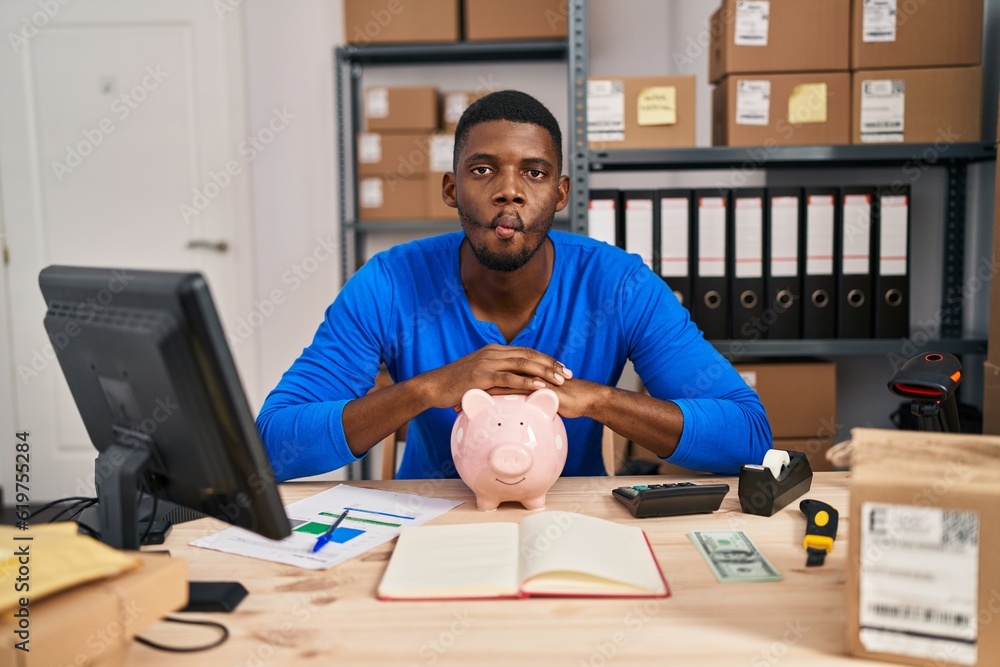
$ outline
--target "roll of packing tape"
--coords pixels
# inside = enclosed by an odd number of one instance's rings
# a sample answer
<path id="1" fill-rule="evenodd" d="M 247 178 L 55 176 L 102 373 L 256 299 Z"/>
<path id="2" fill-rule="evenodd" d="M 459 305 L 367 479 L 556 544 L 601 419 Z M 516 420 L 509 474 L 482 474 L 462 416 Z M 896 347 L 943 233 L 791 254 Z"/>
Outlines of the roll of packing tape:
<path id="1" fill-rule="evenodd" d="M 776 480 L 785 468 L 790 464 L 790 458 L 788 452 L 784 450 L 779 450 L 771 449 L 766 453 L 762 463 L 762 466 L 770 470 Z"/>

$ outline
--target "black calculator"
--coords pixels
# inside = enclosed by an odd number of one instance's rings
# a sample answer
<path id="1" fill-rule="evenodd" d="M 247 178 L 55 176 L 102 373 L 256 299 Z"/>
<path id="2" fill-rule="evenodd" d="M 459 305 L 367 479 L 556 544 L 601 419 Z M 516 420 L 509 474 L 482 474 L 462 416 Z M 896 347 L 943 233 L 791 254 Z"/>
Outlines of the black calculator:
<path id="1" fill-rule="evenodd" d="M 635 518 L 660 517 L 714 512 L 719 509 L 722 500 L 729 491 L 729 484 L 699 484 L 689 482 L 626 486 L 612 489 L 612 496 L 624 505 Z"/>

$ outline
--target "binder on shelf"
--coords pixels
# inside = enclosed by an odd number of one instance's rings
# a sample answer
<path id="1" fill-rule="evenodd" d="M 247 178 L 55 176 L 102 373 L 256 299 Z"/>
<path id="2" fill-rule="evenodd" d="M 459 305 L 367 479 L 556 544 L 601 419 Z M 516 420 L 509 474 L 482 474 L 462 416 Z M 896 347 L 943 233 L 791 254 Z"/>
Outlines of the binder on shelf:
<path id="1" fill-rule="evenodd" d="M 804 190 L 802 261 L 801 271 L 803 284 L 802 295 L 802 337 L 806 339 L 831 339 L 836 337 L 837 309 L 835 266 L 835 245 L 838 214 L 839 189 L 830 187 L 811 187 Z"/>
<path id="2" fill-rule="evenodd" d="M 838 264 L 837 268 L 838 286 L 837 330 L 839 338 L 871 338 L 873 334 L 873 275 L 872 230 L 876 223 L 874 201 L 876 197 L 876 188 L 856 186 L 843 188 L 841 201 L 840 228 L 837 238 L 838 250 Z"/>
<path id="3" fill-rule="evenodd" d="M 875 298 L 875 338 L 904 338 L 909 336 L 909 314 L 910 306 L 909 283 L 909 218 L 911 189 L 909 185 L 902 184 L 878 188 L 876 224 L 876 266 L 874 292 Z"/>
<path id="4" fill-rule="evenodd" d="M 695 321 L 708 340 L 719 340 L 729 338 L 729 293 L 727 272 L 727 251 L 728 247 L 727 228 L 728 193 L 717 189 L 695 190 L 694 225 L 695 272 L 692 279 L 692 312 Z"/>
<path id="5" fill-rule="evenodd" d="M 657 213 L 655 205 L 656 195 L 656 190 L 628 190 L 623 192 L 624 204 L 624 247 L 627 252 L 639 255 L 650 269 L 653 270 L 653 243 L 655 220 Z"/>
<path id="6" fill-rule="evenodd" d="M 623 217 L 622 196 L 620 190 L 608 189 L 589 190 L 588 215 L 588 236 L 593 239 L 603 241 L 613 246 L 623 247 Z"/>
<path id="7" fill-rule="evenodd" d="M 730 278 L 731 338 L 756 340 L 763 337 L 768 325 L 763 321 L 764 287 L 764 213 L 765 193 L 764 189 L 739 189 L 730 191 L 729 224 L 729 235 L 732 240 L 732 248 L 729 254 L 727 272 Z"/>
<path id="8" fill-rule="evenodd" d="M 686 189 L 664 189 L 657 192 L 659 208 L 659 225 L 654 228 L 654 266 L 683 306 L 691 309 L 691 281 L 694 270 L 693 237 L 691 233 L 692 219 L 692 192 Z"/>
<path id="9" fill-rule="evenodd" d="M 765 209 L 765 287 L 764 320 L 768 325 L 767 334 L 768 339 L 797 339 L 801 337 L 803 288 L 801 271 L 802 211 L 803 198 L 801 189 L 794 187 L 768 188 Z"/>

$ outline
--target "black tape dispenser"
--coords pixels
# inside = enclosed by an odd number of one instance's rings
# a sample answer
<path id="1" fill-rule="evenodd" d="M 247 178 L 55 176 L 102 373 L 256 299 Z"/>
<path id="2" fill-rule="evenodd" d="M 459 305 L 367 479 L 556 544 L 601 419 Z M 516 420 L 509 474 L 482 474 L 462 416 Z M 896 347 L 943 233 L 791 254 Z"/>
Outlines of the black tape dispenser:
<path id="1" fill-rule="evenodd" d="M 741 467 L 738 494 L 743 512 L 763 516 L 770 516 L 810 490 L 813 473 L 804 452 L 777 450 L 768 450 L 761 465 L 748 464 Z"/>

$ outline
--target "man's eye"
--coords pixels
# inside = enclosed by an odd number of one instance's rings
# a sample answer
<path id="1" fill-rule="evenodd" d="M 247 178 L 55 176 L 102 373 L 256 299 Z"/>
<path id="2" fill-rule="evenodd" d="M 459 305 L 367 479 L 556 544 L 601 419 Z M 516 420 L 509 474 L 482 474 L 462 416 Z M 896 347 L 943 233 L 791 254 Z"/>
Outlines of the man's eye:
<path id="1" fill-rule="evenodd" d="M 528 170 L 528 172 L 527 172 L 531 178 L 536 178 L 534 179 L 540 178 L 543 176 L 544 172 L 541 171 L 536 169 L 532 169 L 534 170 Z"/>
<path id="2" fill-rule="evenodd" d="M 490 172 L 490 167 L 481 166 L 472 168 L 473 173 L 480 175 L 485 175 Z"/>

